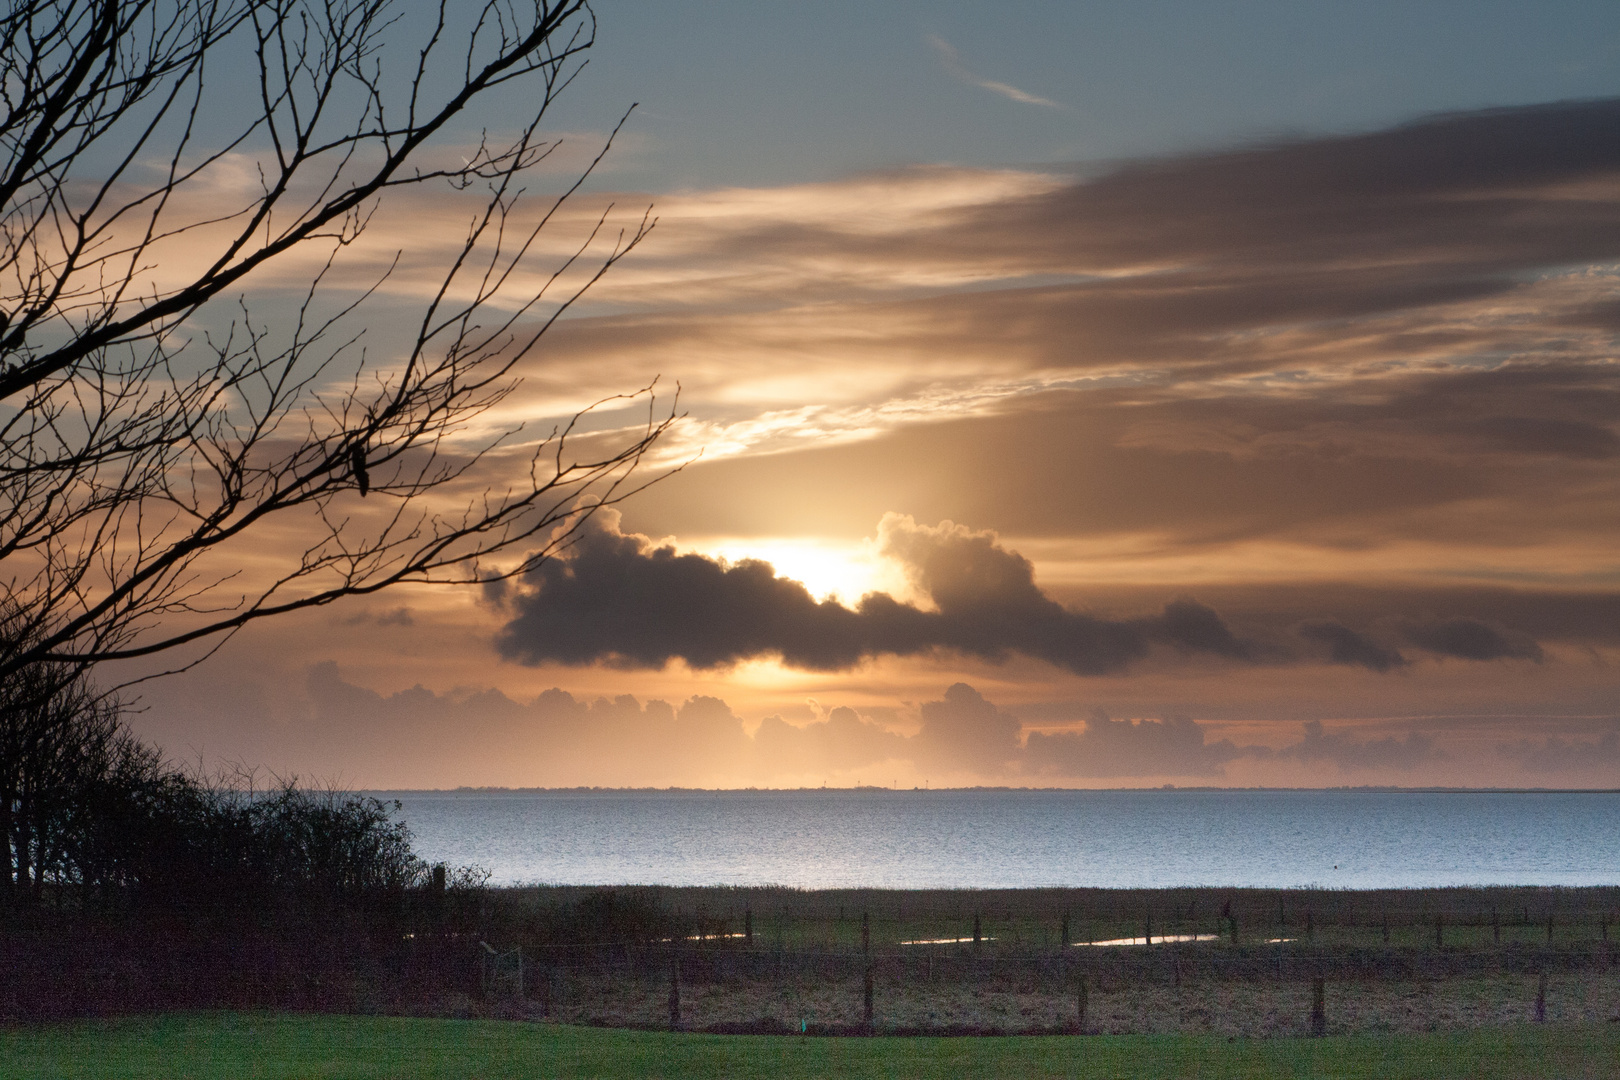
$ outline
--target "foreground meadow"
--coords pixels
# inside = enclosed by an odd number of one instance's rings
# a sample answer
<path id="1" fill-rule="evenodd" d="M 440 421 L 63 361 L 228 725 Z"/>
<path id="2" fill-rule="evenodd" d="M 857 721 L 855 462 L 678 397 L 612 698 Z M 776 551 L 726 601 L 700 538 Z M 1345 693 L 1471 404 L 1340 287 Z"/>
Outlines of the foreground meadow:
<path id="1" fill-rule="evenodd" d="M 8 1080 L 442 1080 L 599 1077 L 709 1078 L 892 1077 L 1197 1077 L 1201 1080 L 1285 1078 L 1376 1078 L 1382 1080 L 1613 1077 L 1620 1069 L 1620 1024 L 1548 1025 L 1427 1034 L 1392 1034 L 1256 1040 L 1204 1035 L 817 1038 L 794 1036 L 737 1036 L 625 1031 L 501 1021 L 221 1013 L 30 1026 L 0 1032 L 0 1076 Z"/>

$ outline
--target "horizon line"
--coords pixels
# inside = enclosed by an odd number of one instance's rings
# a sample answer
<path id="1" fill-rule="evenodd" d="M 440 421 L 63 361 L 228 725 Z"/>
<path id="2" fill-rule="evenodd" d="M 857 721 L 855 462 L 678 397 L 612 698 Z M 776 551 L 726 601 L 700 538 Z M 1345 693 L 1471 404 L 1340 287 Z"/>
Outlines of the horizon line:
<path id="1" fill-rule="evenodd" d="M 1569 787 L 1502 787 L 1425 785 L 1248 786 L 1182 785 L 1167 784 L 1149 787 L 1116 787 L 1102 788 L 981 785 L 946 787 L 899 787 L 872 785 L 797 787 L 749 787 L 621 786 L 584 785 L 557 787 L 515 787 L 495 785 L 461 785 L 451 788 L 423 788 L 383 787 L 355 789 L 358 794 L 479 794 L 486 793 L 545 794 L 612 793 L 635 794 L 700 794 L 913 793 L 1010 792 L 1052 793 L 1191 792 L 1320 792 L 1550 794 L 1620 794 L 1620 788 Z"/>

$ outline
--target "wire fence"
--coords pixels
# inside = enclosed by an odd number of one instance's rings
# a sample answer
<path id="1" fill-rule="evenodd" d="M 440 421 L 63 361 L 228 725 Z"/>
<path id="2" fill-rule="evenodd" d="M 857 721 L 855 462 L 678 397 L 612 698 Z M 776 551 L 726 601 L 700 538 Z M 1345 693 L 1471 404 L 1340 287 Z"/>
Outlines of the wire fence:
<path id="1" fill-rule="evenodd" d="M 1301 1015 L 1302 1031 L 1319 1036 L 1329 1028 L 1329 988 L 1335 984 L 1422 983 L 1432 986 L 1453 979 L 1511 977 L 1536 981 L 1537 991 L 1530 1019 L 1546 1020 L 1549 975 L 1614 969 L 1620 953 L 1609 941 L 1608 917 L 1593 921 L 1591 940 L 1569 940 L 1582 926 L 1565 924 L 1543 942 L 1501 941 L 1500 929 L 1437 919 L 1421 941 L 1346 942 L 1345 934 L 1388 938 L 1388 926 L 1318 928 L 1310 921 L 1296 933 L 1234 940 L 1230 925 L 1223 934 L 1172 927 L 1135 936 L 1043 945 L 1009 941 L 983 932 L 877 941 L 863 913 L 860 943 L 787 944 L 754 936 L 752 914 L 746 914 L 746 932 L 720 931 L 633 941 L 592 940 L 530 946 L 527 957 L 543 1013 L 548 1014 L 567 997 L 570 976 L 589 975 L 604 984 L 668 980 L 668 1027 L 680 1029 L 692 1022 L 691 988 L 730 984 L 758 989 L 809 982 L 843 995 L 850 1004 L 837 1022 L 798 1020 L 800 1033 L 843 1034 L 873 1032 L 883 996 L 942 988 L 1016 984 L 1051 997 L 1067 997 L 1071 1019 L 1066 1024 L 1029 1030 L 1087 1032 L 1089 999 L 1095 990 L 1147 986 L 1177 988 L 1215 983 L 1244 983 L 1309 989 L 1309 1012 Z M 947 1024 L 926 1028 L 951 1034 Z M 729 1030 L 711 1023 L 704 1030 Z"/>
<path id="2" fill-rule="evenodd" d="M 1184 943 L 1136 947 L 1129 956 L 1076 947 L 1040 954 L 946 949 L 873 948 L 704 948 L 693 943 L 655 942 L 635 944 L 587 943 L 536 951 L 524 961 L 531 987 L 525 1006 L 558 1019 L 619 1026 L 768 1033 L 859 1034 L 880 1031 L 898 1034 L 1075 1033 L 1120 1029 L 1113 1019 L 1123 995 L 1156 1002 L 1161 1013 L 1213 1014 L 1243 1008 L 1238 999 L 1295 1017 L 1291 1032 L 1311 1035 L 1400 1024 L 1412 998 L 1433 1001 L 1449 984 L 1460 987 L 1452 996 L 1480 997 L 1482 985 L 1506 1004 L 1497 1019 L 1547 1021 L 1550 978 L 1561 1009 L 1596 1007 L 1586 986 L 1610 982 L 1617 955 L 1606 948 L 1512 949 L 1442 953 L 1414 949 L 1250 948 Z M 1017 997 L 1025 1018 L 1011 1020 L 991 999 Z M 1257 1018 L 1216 1015 L 1216 1025 L 1251 1027 Z M 786 1012 L 787 1024 L 764 1018 Z M 963 1010 L 983 1018 L 963 1022 Z M 656 993 L 668 1006 L 650 1004 Z"/>

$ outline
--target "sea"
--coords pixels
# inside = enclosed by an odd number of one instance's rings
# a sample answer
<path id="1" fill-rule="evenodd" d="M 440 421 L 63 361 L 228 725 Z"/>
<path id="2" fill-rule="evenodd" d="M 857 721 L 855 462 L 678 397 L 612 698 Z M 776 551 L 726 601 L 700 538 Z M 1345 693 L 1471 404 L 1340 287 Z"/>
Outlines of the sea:
<path id="1" fill-rule="evenodd" d="M 786 791 L 461 790 L 371 793 L 398 802 L 419 854 L 429 861 L 482 867 L 494 884 L 778 885 L 805 888 L 1183 887 L 1413 888 L 1473 885 L 1620 885 L 1620 792 L 1369 790 L 945 790 L 829 789 Z"/>

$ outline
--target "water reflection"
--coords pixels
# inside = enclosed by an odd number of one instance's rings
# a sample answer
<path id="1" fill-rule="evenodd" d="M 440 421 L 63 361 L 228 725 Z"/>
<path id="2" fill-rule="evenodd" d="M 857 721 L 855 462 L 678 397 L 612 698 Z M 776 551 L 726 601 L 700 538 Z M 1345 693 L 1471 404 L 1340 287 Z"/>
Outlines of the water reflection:
<path id="1" fill-rule="evenodd" d="M 1218 940 L 1219 934 L 1183 934 L 1155 935 L 1150 939 L 1143 937 L 1133 937 L 1081 943 L 1074 943 L 1076 947 L 1142 946 L 1151 944 L 1208 941 Z"/>

